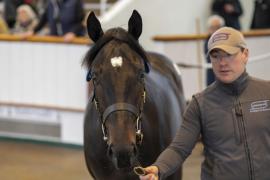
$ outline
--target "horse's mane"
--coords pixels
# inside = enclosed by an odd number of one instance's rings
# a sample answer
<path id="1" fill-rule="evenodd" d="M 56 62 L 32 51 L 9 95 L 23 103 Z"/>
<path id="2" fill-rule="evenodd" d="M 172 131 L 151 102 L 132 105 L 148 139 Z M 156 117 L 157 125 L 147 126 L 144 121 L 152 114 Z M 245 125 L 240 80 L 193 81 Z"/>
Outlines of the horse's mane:
<path id="1" fill-rule="evenodd" d="M 91 65 L 99 51 L 108 43 L 113 40 L 115 40 L 128 44 L 131 49 L 132 49 L 140 55 L 144 61 L 148 62 L 147 56 L 145 51 L 141 46 L 137 40 L 136 41 L 134 37 L 125 30 L 123 28 L 117 27 L 119 28 L 114 28 L 110 29 L 107 31 L 105 33 L 92 47 L 86 54 L 83 60 L 82 65 L 84 65 L 89 69 L 91 69 Z"/>

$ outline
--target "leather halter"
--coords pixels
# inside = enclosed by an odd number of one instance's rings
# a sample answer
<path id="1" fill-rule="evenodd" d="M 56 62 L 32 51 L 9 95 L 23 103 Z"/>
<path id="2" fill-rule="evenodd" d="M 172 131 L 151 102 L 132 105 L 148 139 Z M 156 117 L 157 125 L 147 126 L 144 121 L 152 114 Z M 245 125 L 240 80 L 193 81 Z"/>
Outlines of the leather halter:
<path id="1" fill-rule="evenodd" d="M 100 116 L 100 121 L 101 121 L 103 137 L 104 141 L 108 140 L 107 134 L 105 126 L 106 119 L 107 119 L 109 115 L 117 111 L 127 111 L 132 113 L 136 118 L 136 141 L 137 145 L 142 143 L 143 136 L 141 128 L 141 115 L 143 108 L 144 102 L 145 104 L 146 94 L 144 80 L 144 76 L 142 79 L 144 88 L 143 95 L 142 93 L 143 100 L 140 104 L 140 107 L 138 108 L 131 104 L 123 102 L 116 103 L 111 105 L 105 109 L 103 113 L 102 114 L 99 107 L 99 103 L 95 95 L 95 83 L 93 79 L 94 88 L 94 91 L 93 100 L 95 104 L 97 110 Z M 144 67 L 144 73 L 148 73 L 150 70 L 147 57 L 146 56 L 140 48 L 140 46 L 135 46 L 135 50 L 137 50 L 137 52 L 141 57 L 143 59 Z M 86 81 L 89 81 L 94 78 L 91 69 L 89 69 L 88 73 L 87 71 Z M 118 40 L 129 45 L 126 40 L 115 36 L 112 37 L 112 38 L 107 41 L 108 42 L 114 39 Z M 96 55 L 96 53 L 92 58 L 93 58 L 93 60 Z"/>
<path id="2" fill-rule="evenodd" d="M 108 116 L 115 112 L 120 111 L 126 111 L 132 113 L 136 118 L 136 142 L 139 146 L 142 142 L 143 138 L 143 136 L 141 128 L 141 115 L 145 101 L 146 97 L 146 92 L 144 87 L 144 91 L 142 95 L 143 99 L 139 108 L 138 108 L 131 104 L 122 102 L 120 103 L 116 103 L 109 106 L 105 109 L 103 113 L 101 113 L 98 100 L 97 99 L 95 95 L 95 82 L 94 84 L 94 91 L 93 100 L 95 104 L 95 106 L 100 116 L 101 125 L 103 136 L 103 140 L 107 142 L 108 139 L 107 132 L 105 125 Z M 143 82 L 144 84 L 144 79 Z"/>

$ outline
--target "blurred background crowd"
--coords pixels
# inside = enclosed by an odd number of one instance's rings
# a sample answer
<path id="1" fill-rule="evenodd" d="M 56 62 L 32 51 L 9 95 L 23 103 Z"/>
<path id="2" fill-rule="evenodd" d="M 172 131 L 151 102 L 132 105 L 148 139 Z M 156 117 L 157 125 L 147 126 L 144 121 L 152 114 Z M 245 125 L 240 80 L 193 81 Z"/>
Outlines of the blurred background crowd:
<path id="1" fill-rule="evenodd" d="M 84 27 L 85 11 L 84 5 L 85 1 L 81 0 L 0 0 L 3 5 L 3 11 L 0 15 L 0 33 L 19 34 L 27 37 L 35 34 L 48 35 L 63 36 L 66 41 L 70 41 L 77 36 L 85 36 Z M 244 12 L 240 0 L 213 0 L 211 7 L 211 14 L 220 16 L 224 22 L 222 25 L 230 26 L 237 29 L 241 29 L 239 18 Z M 245 13 L 253 13 L 252 23 L 250 24 L 250 28 L 253 29 L 270 28 L 270 0 L 254 0 L 254 11 Z M 212 25 L 212 22 L 208 22 L 210 33 L 216 28 L 211 26 L 221 26 L 219 25 Z"/>
<path id="2" fill-rule="evenodd" d="M 4 10 L 0 17 L 1 24 L 0 33 L 19 34 L 26 37 L 36 34 L 46 35 L 63 36 L 67 42 L 78 36 L 84 36 L 84 30 L 83 23 L 85 16 L 83 5 L 84 5 L 82 0 L 3 0 Z"/>

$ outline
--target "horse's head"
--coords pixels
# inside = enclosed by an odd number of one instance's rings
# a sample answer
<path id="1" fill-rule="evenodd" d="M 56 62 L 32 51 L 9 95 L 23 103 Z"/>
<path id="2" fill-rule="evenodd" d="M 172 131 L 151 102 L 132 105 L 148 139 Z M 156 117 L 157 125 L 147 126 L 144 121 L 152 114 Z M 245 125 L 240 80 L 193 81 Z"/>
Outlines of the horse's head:
<path id="1" fill-rule="evenodd" d="M 89 72 L 87 76 L 88 82 L 91 78 L 94 86 L 94 92 L 93 101 L 96 105 L 96 109 L 100 117 L 95 120 L 100 121 L 101 130 L 108 145 L 108 154 L 111 158 L 116 168 L 121 169 L 131 168 L 135 164 L 137 153 L 137 146 L 142 139 L 141 128 L 141 115 L 145 98 L 145 93 L 144 74 L 149 72 L 149 69 L 145 52 L 138 42 L 139 37 L 142 31 L 142 20 L 137 11 L 133 11 L 133 13 L 129 20 L 128 26 L 128 31 L 121 28 L 113 28 L 104 33 L 99 22 L 94 13 L 90 13 L 87 22 L 88 35 L 95 43 L 85 57 L 83 64 L 87 66 Z"/>

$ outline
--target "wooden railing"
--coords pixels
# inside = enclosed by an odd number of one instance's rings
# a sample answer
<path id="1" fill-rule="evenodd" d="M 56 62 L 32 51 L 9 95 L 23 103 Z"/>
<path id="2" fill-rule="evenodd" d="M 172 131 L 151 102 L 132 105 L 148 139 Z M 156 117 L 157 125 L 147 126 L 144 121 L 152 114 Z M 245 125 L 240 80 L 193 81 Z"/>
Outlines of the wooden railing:
<path id="1" fill-rule="evenodd" d="M 188 34 L 184 35 L 157 35 L 153 37 L 153 40 L 158 41 L 173 41 L 190 40 L 203 40 L 209 35 L 205 34 Z M 266 36 L 270 36 L 270 29 L 264 29 L 262 30 L 256 30 L 244 31 L 243 34 L 246 37 L 251 37 Z"/>
<path id="2" fill-rule="evenodd" d="M 67 44 L 64 39 L 63 37 L 51 36 L 32 36 L 27 38 L 23 38 L 23 37 L 19 35 L 1 34 L 0 35 L 0 41 L 18 41 L 33 42 L 37 42 L 54 43 L 62 43 Z M 82 37 L 76 37 L 70 42 L 67 43 L 74 44 L 89 44 L 93 43 L 88 39 L 90 38 Z"/>
<path id="3" fill-rule="evenodd" d="M 34 104 L 22 103 L 10 102 L 6 102 L 0 101 L 0 106 L 7 106 L 23 108 L 28 108 L 43 109 L 47 109 L 61 111 L 75 112 L 76 114 L 76 112 L 83 113 L 85 110 L 84 109 L 74 108 L 58 106 L 50 105 Z"/>
<path id="4" fill-rule="evenodd" d="M 72 41 L 68 43 L 64 41 L 64 38 L 51 36 L 32 36 L 25 39 L 18 35 L 0 34 L 0 39 L 1 47 L 0 52 L 1 78 L 2 84 L 0 98 L 0 106 L 26 107 L 30 108 L 47 109 L 51 109 L 64 111 L 83 112 L 84 105 L 87 100 L 87 94 L 84 82 L 84 70 L 81 66 L 81 59 L 92 42 L 88 38 L 84 37 L 76 38 Z M 18 81 L 20 85 L 16 88 L 11 84 L 17 84 Z M 70 83 L 78 84 L 73 86 Z M 63 93 L 57 92 L 62 91 Z"/>

